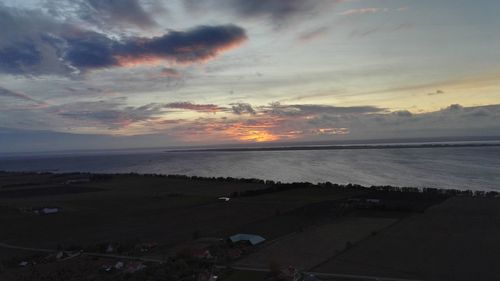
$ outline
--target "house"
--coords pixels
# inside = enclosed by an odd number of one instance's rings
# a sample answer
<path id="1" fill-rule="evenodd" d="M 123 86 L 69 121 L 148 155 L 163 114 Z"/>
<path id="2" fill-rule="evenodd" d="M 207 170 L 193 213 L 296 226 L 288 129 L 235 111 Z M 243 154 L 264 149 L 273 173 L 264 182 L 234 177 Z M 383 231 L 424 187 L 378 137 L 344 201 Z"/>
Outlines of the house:
<path id="1" fill-rule="evenodd" d="M 265 241 L 266 239 L 261 236 L 252 234 L 237 234 L 230 237 L 229 238 L 231 242 L 235 243 L 243 241 L 247 241 L 248 242 L 253 246 L 254 246 L 261 243 Z"/>

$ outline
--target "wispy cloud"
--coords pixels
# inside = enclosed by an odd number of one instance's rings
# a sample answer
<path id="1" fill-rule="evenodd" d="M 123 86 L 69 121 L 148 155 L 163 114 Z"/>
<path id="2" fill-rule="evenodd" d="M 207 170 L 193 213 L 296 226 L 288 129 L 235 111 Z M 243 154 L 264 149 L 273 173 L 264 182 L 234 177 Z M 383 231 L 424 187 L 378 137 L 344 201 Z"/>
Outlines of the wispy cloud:
<path id="1" fill-rule="evenodd" d="M 239 115 L 246 114 L 255 115 L 256 113 L 255 109 L 249 104 L 247 103 L 235 103 L 230 105 L 233 113 Z"/>
<path id="2" fill-rule="evenodd" d="M 364 7 L 366 8 L 362 8 L 350 9 L 340 13 L 340 15 L 345 16 L 361 15 L 372 14 L 384 13 L 391 12 L 401 12 L 406 11 L 410 8 L 406 7 L 402 7 L 396 9 L 386 8 Z"/>
<path id="3" fill-rule="evenodd" d="M 299 42 L 303 43 L 307 43 L 318 39 L 323 37 L 327 35 L 330 28 L 326 26 L 322 26 L 322 27 L 317 28 L 301 33 L 297 38 Z"/>
<path id="4" fill-rule="evenodd" d="M 164 108 L 177 109 L 187 110 L 199 112 L 204 113 L 215 113 L 226 110 L 226 108 L 213 104 L 196 104 L 189 102 L 173 102 L 175 103 L 170 103 L 163 105 Z"/>
<path id="5" fill-rule="evenodd" d="M 16 91 L 13 91 L 0 86 L 0 97 L 3 97 L 12 98 L 32 103 L 34 104 L 34 108 L 47 106 L 47 102 L 40 101 L 24 93 Z"/>
<path id="6" fill-rule="evenodd" d="M 298 19 L 305 19 L 309 18 L 313 15 L 325 11 L 329 11 L 337 4 L 348 0 L 316 0 L 312 1 L 296 0 L 268 0 L 264 1 L 260 0 L 208 0 L 204 1 L 194 0 L 185 0 L 184 2 L 188 11 L 200 12 L 208 9 L 219 10 L 231 13 L 241 18 L 262 18 L 271 20 L 275 24 L 279 26 L 285 23 L 289 23 Z"/>
<path id="7" fill-rule="evenodd" d="M 430 96 L 441 95 L 446 93 L 442 90 L 437 90 L 434 92 L 429 93 L 426 95 Z"/>

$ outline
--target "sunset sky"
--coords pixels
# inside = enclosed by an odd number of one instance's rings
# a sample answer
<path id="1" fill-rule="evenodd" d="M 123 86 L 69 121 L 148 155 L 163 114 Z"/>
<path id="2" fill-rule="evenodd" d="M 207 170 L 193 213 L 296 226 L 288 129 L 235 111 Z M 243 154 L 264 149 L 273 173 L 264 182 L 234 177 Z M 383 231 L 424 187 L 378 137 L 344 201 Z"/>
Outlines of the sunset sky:
<path id="1" fill-rule="evenodd" d="M 500 136 L 500 1 L 480 0 L 132 0 L 0 0 L 0 152 L 222 144 L 279 141 L 321 141 L 355 139 L 474 136 Z"/>

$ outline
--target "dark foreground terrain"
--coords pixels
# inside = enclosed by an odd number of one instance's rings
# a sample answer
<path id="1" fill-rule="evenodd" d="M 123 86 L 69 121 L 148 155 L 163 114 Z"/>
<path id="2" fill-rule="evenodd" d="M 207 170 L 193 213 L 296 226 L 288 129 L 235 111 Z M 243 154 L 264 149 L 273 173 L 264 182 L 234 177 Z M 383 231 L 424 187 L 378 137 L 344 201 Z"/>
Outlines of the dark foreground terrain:
<path id="1" fill-rule="evenodd" d="M 190 178 L 182 176 L 25 173 L 5 173 L 0 173 L 0 280 L 86 280 L 240 280 L 500 280 L 500 267 L 496 265 L 500 259 L 500 199 L 497 193 L 410 188 L 343 186 L 328 183 L 317 185 L 305 183 L 286 184 L 257 180 Z M 229 237 L 239 233 L 256 235 L 266 238 L 264 242 L 253 245 L 248 241 L 229 241 Z"/>

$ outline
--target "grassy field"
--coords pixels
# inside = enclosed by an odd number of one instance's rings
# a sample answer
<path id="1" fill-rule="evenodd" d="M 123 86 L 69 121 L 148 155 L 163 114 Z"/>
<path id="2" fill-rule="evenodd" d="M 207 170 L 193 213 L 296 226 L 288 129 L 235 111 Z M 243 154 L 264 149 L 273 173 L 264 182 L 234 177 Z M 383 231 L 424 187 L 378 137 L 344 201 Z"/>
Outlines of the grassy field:
<path id="1" fill-rule="evenodd" d="M 111 180 L 99 181 L 76 185 L 60 185 L 60 189 L 69 189 L 85 187 L 101 189 L 99 192 L 51 194 L 47 196 L 40 194 L 36 196 L 8 198 L 0 196 L 0 216 L 2 220 L 2 230 L 0 234 L 0 241 L 21 245 L 54 248 L 58 245 L 79 245 L 107 241 L 120 241 L 132 239 L 151 240 L 166 244 L 173 244 L 190 239 L 195 231 L 203 235 L 224 235 L 233 227 L 274 215 L 277 208 L 288 209 L 287 204 L 253 204 L 238 200 L 227 203 L 219 201 L 216 197 L 246 188 L 254 189 L 266 187 L 264 185 L 224 183 L 212 181 L 189 181 L 178 179 L 130 176 L 116 176 Z M 18 210 L 48 206 L 61 208 L 61 212 L 54 215 L 40 216 L 30 212 L 22 212 Z M 43 185 L 15 187 L 17 189 L 44 189 Z M 11 193 L 14 188 L 8 187 L 1 190 Z M 53 184 L 51 177 L 44 179 Z M 22 182 L 25 176 L 19 176 Z M 8 183 L 14 182 L 9 178 Z"/>
<path id="2" fill-rule="evenodd" d="M 317 272 L 439 280 L 500 280 L 500 268 L 495 265 L 500 256 L 500 199 L 464 196 L 450 197 L 439 193 L 399 192 L 388 190 L 353 188 L 329 188 L 307 185 L 287 189 L 282 186 L 263 182 L 132 175 L 117 175 L 98 177 L 74 174 L 18 174 L 0 173 L 0 243 L 29 247 L 53 249 L 79 246 L 87 249 L 111 242 L 134 245 L 144 242 L 156 242 L 159 246 L 145 256 L 162 259 L 168 256 L 174 256 L 197 238 L 206 237 L 226 238 L 237 233 L 249 233 L 261 235 L 267 239 L 266 243 L 245 250 L 244 255 L 229 265 L 267 269 L 271 263 Z M 234 271 L 223 280 L 263 280 L 265 273 Z M 30 257 L 27 251 L 0 248 L 0 260 L 8 260 L 14 257 Z M 37 215 L 31 210 L 41 207 L 59 207 L 61 212 L 51 215 Z M 359 203 L 368 198 L 375 198 L 384 204 L 372 206 Z M 240 194 L 226 203 L 217 197 Z M 89 182 L 67 183 L 72 180 L 90 178 Z M 16 272 L 28 271 L 17 268 Z"/>
<path id="3" fill-rule="evenodd" d="M 261 281 L 266 279 L 267 273 L 263 272 L 243 271 L 233 271 L 233 272 L 226 276 L 223 280 L 228 281 Z"/>
<path id="4" fill-rule="evenodd" d="M 303 230 L 269 242 L 256 252 L 238 262 L 237 265 L 247 267 L 264 268 L 268 267 L 270 263 L 278 263 L 284 266 L 292 266 L 304 270 L 308 270 L 328 260 L 332 257 L 340 253 L 348 247 L 382 229 L 394 223 L 397 220 L 388 218 L 373 218 L 347 217 L 331 223 L 310 227 Z"/>
<path id="5" fill-rule="evenodd" d="M 315 271 L 365 274 L 369 275 L 416 278 L 428 280 L 500 280 L 500 268 L 497 264 L 500 257 L 500 199 L 473 198 L 467 197 L 454 197 L 439 205 L 431 208 L 423 214 L 406 219 L 372 237 L 361 242 L 350 250 L 340 255 L 330 262 L 314 269 Z"/>
<path id="6" fill-rule="evenodd" d="M 273 193 L 252 197 L 240 197 L 227 202 L 221 202 L 218 197 L 241 191 L 268 188 L 265 184 L 184 179 L 130 175 L 118 175 L 108 179 L 79 184 L 63 184 L 69 179 L 87 177 L 84 175 L 6 175 L 0 177 L 3 186 L 0 190 L 0 213 L 3 229 L 0 233 L 0 241 L 32 247 L 54 248 L 58 245 L 78 245 L 82 246 L 110 241 L 126 241 L 133 240 L 154 241 L 168 246 L 188 241 L 195 235 L 225 237 L 240 232 L 258 233 L 270 239 L 295 231 L 302 227 L 315 222 L 314 218 L 321 216 L 290 212 L 306 205 L 326 199 L 337 199 L 352 196 L 353 192 L 332 191 L 305 189 L 279 192 L 285 200 L 279 200 L 279 195 Z M 39 207 L 59 207 L 62 211 L 55 215 L 41 216 L 28 212 L 20 212 L 19 209 L 29 209 Z M 9 196 L 14 193 L 22 195 L 25 191 L 29 196 Z M 54 187 L 45 195 L 48 185 Z M 70 192 L 76 189 L 82 192 Z"/>

